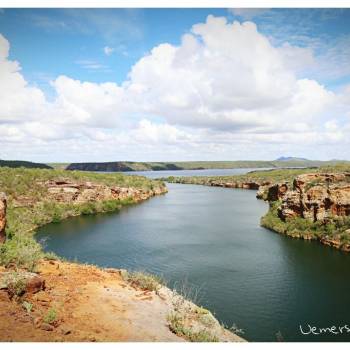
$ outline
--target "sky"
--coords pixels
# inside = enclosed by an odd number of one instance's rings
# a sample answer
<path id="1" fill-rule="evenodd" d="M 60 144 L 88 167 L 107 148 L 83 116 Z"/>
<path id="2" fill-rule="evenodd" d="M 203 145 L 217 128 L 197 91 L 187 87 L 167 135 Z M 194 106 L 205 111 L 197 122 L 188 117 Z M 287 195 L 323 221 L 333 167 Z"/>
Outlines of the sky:
<path id="1" fill-rule="evenodd" d="M 0 159 L 17 159 L 41 162 L 69 162 L 102 161 L 271 160 L 283 156 L 305 157 L 311 159 L 350 159 L 350 9 L 0 9 Z"/>

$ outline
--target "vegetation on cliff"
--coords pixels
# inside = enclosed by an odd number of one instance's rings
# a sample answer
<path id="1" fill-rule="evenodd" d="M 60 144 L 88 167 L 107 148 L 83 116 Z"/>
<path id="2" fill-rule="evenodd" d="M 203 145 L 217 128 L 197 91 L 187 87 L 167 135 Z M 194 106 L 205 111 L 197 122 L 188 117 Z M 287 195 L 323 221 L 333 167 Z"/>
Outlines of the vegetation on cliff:
<path id="1" fill-rule="evenodd" d="M 346 164 L 316 168 L 294 169 L 277 169 L 266 171 L 255 171 L 244 175 L 222 176 L 182 177 L 170 177 L 161 179 L 173 183 L 194 184 L 232 188 L 258 189 L 257 198 L 267 200 L 270 205 L 269 211 L 261 220 L 261 225 L 282 234 L 297 238 L 312 240 L 317 240 L 324 244 L 346 251 L 350 251 L 350 166 Z"/>
<path id="2" fill-rule="evenodd" d="M 129 162 L 125 161 L 105 162 L 93 162 L 71 163 L 47 163 L 55 169 L 58 169 L 92 171 L 107 171 L 112 172 L 135 171 L 148 171 L 171 170 L 189 170 L 212 169 L 226 169 L 249 168 L 275 168 L 298 167 L 307 167 L 332 166 L 342 163 L 339 161 L 316 161 L 298 158 L 291 158 L 283 158 L 279 160 L 267 161 L 201 161 L 168 162 Z"/>
<path id="3" fill-rule="evenodd" d="M 0 191 L 5 193 L 7 197 L 7 207 L 6 242 L 0 246 L 0 264 L 7 266 L 11 264 L 31 270 L 35 269 L 36 263 L 43 255 L 41 247 L 33 238 L 33 230 L 38 227 L 51 222 L 57 222 L 72 216 L 85 215 L 119 210 L 122 206 L 127 205 L 146 198 L 157 191 L 161 192 L 166 190 L 164 183 L 137 176 L 128 176 L 120 174 L 104 174 L 73 172 L 58 170 L 12 168 L 2 167 L 0 171 Z M 114 197 L 110 196 L 92 198 L 93 195 L 99 195 L 96 191 L 101 190 L 105 191 L 110 188 L 125 190 L 117 192 Z M 72 196 L 80 200 L 71 200 Z M 67 196 L 68 200 L 63 196 Z"/>
<path id="4" fill-rule="evenodd" d="M 293 237 L 314 240 L 318 240 L 322 243 L 345 251 L 350 251 L 350 172 L 330 172 L 326 173 L 313 173 L 300 175 L 295 178 L 292 183 L 277 184 L 266 189 L 267 193 L 266 197 L 270 200 L 270 208 L 268 212 L 261 220 L 262 225 L 275 231 Z M 273 195 L 270 193 L 273 187 Z"/>
<path id="5" fill-rule="evenodd" d="M 142 177 L 117 174 L 103 174 L 45 170 L 2 168 L 0 172 L 0 191 L 7 194 L 3 219 L 7 219 L 6 226 L 6 242 L 0 245 L 0 308 L 5 311 L 6 318 L 0 326 L 0 333 L 11 322 L 11 332 L 7 330 L 0 340 L 22 341 L 28 339 L 41 341 L 50 339 L 62 341 L 67 340 L 75 341 L 148 340 L 177 341 L 181 340 L 198 341 L 241 341 L 243 340 L 221 325 L 208 310 L 203 315 L 197 310 L 204 310 L 182 296 L 164 286 L 164 281 L 158 277 L 145 272 L 128 272 L 124 270 L 104 269 L 86 265 L 74 264 L 60 260 L 52 254 L 44 254 L 40 245 L 33 238 L 33 230 L 38 226 L 54 221 L 59 221 L 69 216 L 117 210 L 124 205 L 137 202 L 148 198 L 153 195 L 167 192 L 163 182 Z M 78 313 L 85 309 L 93 316 L 87 323 Z M 176 312 L 178 318 L 177 329 L 169 317 Z M 132 315 L 120 311 L 120 308 L 133 309 Z M 75 319 L 71 312 L 72 307 L 77 315 Z M 100 326 L 104 331 L 94 332 Z M 126 321 L 127 328 L 121 329 Z M 118 298 L 114 297 L 118 289 Z M 68 311 L 65 307 L 69 303 Z"/>
<path id="6" fill-rule="evenodd" d="M 268 212 L 261 219 L 261 225 L 278 233 L 286 235 L 295 238 L 301 238 L 307 240 L 318 240 L 325 244 L 333 245 L 331 243 L 332 240 L 335 247 L 342 250 L 347 250 L 350 243 L 350 217 L 330 217 L 326 222 L 320 221 L 312 221 L 299 217 L 294 217 L 283 220 L 279 217 L 278 213 L 281 203 L 280 201 L 271 202 Z"/>
<path id="7" fill-rule="evenodd" d="M 230 183 L 245 183 L 254 182 L 258 184 L 269 183 L 292 182 L 295 177 L 302 174 L 313 173 L 321 173 L 334 172 L 338 173 L 350 171 L 350 164 L 344 163 L 345 164 L 330 165 L 319 167 L 296 168 L 290 169 L 286 168 L 266 170 L 255 170 L 242 175 L 214 176 L 172 176 L 158 179 L 171 183 L 194 184 L 212 186 L 213 183 L 221 184 Z"/>

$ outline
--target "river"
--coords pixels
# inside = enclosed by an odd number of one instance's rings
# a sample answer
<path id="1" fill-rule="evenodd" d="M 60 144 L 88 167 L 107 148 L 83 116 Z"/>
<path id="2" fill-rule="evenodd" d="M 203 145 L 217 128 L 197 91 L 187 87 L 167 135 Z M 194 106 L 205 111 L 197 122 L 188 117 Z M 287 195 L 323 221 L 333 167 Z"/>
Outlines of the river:
<path id="1" fill-rule="evenodd" d="M 44 243 L 45 248 L 67 258 L 109 267 L 125 268 L 131 270 L 144 270 L 164 276 L 170 286 L 185 285 L 190 289 L 199 291 L 196 302 L 211 310 L 219 320 L 228 326 L 234 325 L 244 330 L 243 337 L 250 341 L 274 341 L 278 338 L 288 341 L 350 341 L 350 334 L 343 329 L 343 334 L 335 335 L 328 331 L 321 335 L 302 335 L 300 325 L 305 333 L 310 331 L 308 325 L 318 327 L 344 326 L 348 323 L 350 331 L 349 303 L 350 281 L 349 277 L 350 255 L 316 243 L 293 239 L 276 234 L 259 226 L 259 219 L 267 210 L 267 204 L 255 199 L 255 191 L 190 185 L 168 184 L 169 193 L 155 197 L 143 203 L 122 209 L 119 213 L 77 217 L 44 226 L 37 232 L 37 239 Z"/>

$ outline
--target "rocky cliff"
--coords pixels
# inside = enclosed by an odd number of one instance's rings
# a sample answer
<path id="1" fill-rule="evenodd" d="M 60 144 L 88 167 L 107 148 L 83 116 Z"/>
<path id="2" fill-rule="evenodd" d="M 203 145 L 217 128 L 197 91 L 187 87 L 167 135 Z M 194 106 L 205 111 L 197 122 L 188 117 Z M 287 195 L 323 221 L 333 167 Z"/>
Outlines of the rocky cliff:
<path id="1" fill-rule="evenodd" d="M 176 292 L 162 285 L 159 278 L 146 273 L 129 273 L 125 270 L 103 269 L 92 266 L 76 264 L 61 261 L 51 255 L 44 255 L 26 232 L 25 222 L 29 221 L 31 228 L 52 221 L 55 210 L 63 215 L 55 218 L 63 218 L 81 213 L 80 207 L 96 205 L 96 213 L 111 201 L 118 206 L 129 203 L 129 199 L 133 202 L 143 201 L 150 197 L 167 192 L 166 186 L 161 182 L 122 176 L 119 182 L 107 181 L 99 175 L 92 174 L 92 181 L 62 177 L 25 182 L 35 190 L 36 196 L 31 195 L 29 187 L 24 191 L 9 191 L 8 224 L 12 225 L 12 234 L 6 242 L 0 246 L 0 341 L 195 341 L 244 341 L 243 339 L 224 328 L 209 311 L 192 303 Z M 0 233 L 4 234 L 6 207 L 6 196 L 0 193 Z M 22 174 L 17 174 L 20 180 Z M 15 224 L 17 231 L 13 229 Z"/>
<path id="2" fill-rule="evenodd" d="M 219 187 L 230 188 L 236 188 L 256 190 L 263 187 L 267 189 L 271 182 L 262 180 L 261 181 L 255 180 L 249 180 L 249 179 L 242 181 L 243 180 L 234 181 L 223 178 L 221 179 L 214 179 L 210 177 L 199 177 L 193 176 L 195 177 L 176 177 L 162 178 L 162 180 L 174 183 L 189 184 L 197 184 L 207 186 Z"/>
<path id="3" fill-rule="evenodd" d="M 350 173 L 311 173 L 297 176 L 292 183 L 282 183 L 269 186 L 260 189 L 258 197 L 270 201 L 270 211 L 262 220 L 263 225 L 276 231 L 294 237 L 319 240 L 322 243 L 346 251 L 350 251 Z"/>
<path id="4" fill-rule="evenodd" d="M 282 202 L 278 212 L 281 219 L 286 220 L 287 218 L 300 217 L 314 222 L 319 221 L 325 222 L 327 219 L 339 216 L 350 216 L 350 173 L 342 174 L 306 174 L 296 177 L 290 189 L 288 189 L 288 184 L 282 185 L 285 190 L 272 200 L 280 199 Z"/>
<path id="5" fill-rule="evenodd" d="M 268 212 L 261 220 L 261 224 L 265 227 L 292 237 L 317 240 L 324 243 L 350 252 L 350 174 L 348 166 L 339 166 L 334 168 L 304 169 L 285 169 L 262 171 L 256 171 L 243 175 L 221 176 L 210 177 L 206 176 L 178 177 L 169 177 L 163 180 L 173 183 L 192 184 L 230 188 L 237 188 L 257 190 L 256 197 L 270 202 L 270 208 Z"/>
<path id="6" fill-rule="evenodd" d="M 156 195 L 162 194 L 167 192 L 167 188 L 163 185 L 155 186 L 151 189 L 144 189 L 144 190 L 131 187 L 109 186 L 103 184 L 90 182 L 91 181 L 81 182 L 74 182 L 70 180 L 52 180 L 41 183 L 42 186 L 47 189 L 47 197 L 52 200 L 59 202 L 77 203 L 81 203 L 93 201 L 122 200 L 129 198 L 136 202 L 144 200 Z"/>
<path id="7" fill-rule="evenodd" d="M 5 241 L 6 237 L 5 233 L 6 219 L 6 213 L 7 203 L 6 196 L 4 193 L 0 193 L 0 243 L 2 243 Z"/>

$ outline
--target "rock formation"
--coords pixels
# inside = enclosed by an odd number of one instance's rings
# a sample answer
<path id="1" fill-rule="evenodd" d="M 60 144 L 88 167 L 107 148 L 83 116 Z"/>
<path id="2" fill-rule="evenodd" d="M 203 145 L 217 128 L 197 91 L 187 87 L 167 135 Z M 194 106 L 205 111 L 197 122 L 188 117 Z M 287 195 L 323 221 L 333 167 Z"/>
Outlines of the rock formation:
<path id="1" fill-rule="evenodd" d="M 6 220 L 6 213 L 7 203 L 6 196 L 5 194 L 1 192 L 0 195 L 0 244 L 4 242 L 6 238 L 5 232 Z"/>
<path id="2" fill-rule="evenodd" d="M 258 199 L 262 199 L 271 202 L 276 201 L 284 197 L 285 194 L 288 190 L 289 183 L 277 183 L 272 185 L 264 183 L 259 188 L 257 192 L 256 196 Z"/>
<path id="3" fill-rule="evenodd" d="M 257 182 L 253 181 L 241 182 L 233 182 L 215 181 L 210 181 L 210 186 L 218 187 L 233 188 L 238 188 L 247 189 L 258 190 L 261 184 Z"/>
<path id="4" fill-rule="evenodd" d="M 288 184 L 279 184 L 271 186 L 268 191 L 268 201 L 282 200 L 282 202 L 278 212 L 279 216 L 282 220 L 286 220 L 287 218 L 298 217 L 304 218 L 314 222 L 317 221 L 325 221 L 329 218 L 339 216 L 350 216 L 350 173 L 336 174 L 305 174 L 297 176 L 293 182 L 292 188 L 288 190 Z"/>
<path id="5" fill-rule="evenodd" d="M 141 201 L 153 196 L 167 192 L 166 187 L 161 185 L 148 190 L 143 190 L 130 187 L 116 187 L 118 186 L 111 187 L 103 184 L 88 182 L 74 182 L 67 180 L 48 181 L 41 184 L 47 188 L 48 198 L 55 201 L 60 202 L 82 203 L 92 201 L 121 200 L 130 198 L 137 202 Z"/>

